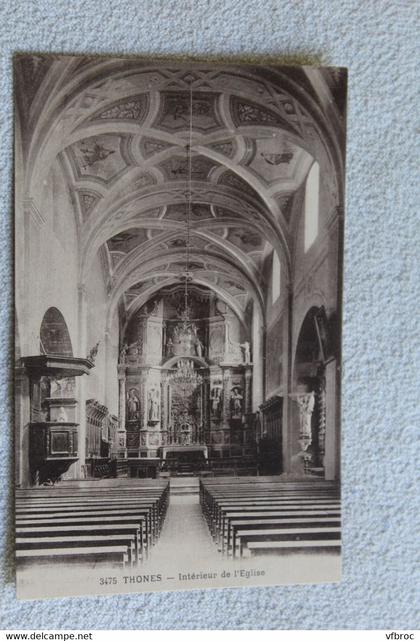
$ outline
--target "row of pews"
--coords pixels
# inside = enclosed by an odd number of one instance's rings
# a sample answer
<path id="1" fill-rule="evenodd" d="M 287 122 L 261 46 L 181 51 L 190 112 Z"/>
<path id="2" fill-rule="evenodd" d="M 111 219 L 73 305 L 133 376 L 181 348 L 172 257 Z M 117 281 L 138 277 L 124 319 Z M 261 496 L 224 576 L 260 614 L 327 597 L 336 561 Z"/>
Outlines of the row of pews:
<path id="1" fill-rule="evenodd" d="M 110 567 L 128 568 L 138 566 L 147 556 L 150 549 L 158 540 L 169 503 L 169 481 L 113 479 L 97 481 L 67 482 L 55 486 L 16 490 L 16 559 L 18 567 L 32 565 L 48 565 L 56 563 L 92 565 L 105 564 Z"/>
<path id="2" fill-rule="evenodd" d="M 229 556 L 236 558 L 272 554 L 288 554 L 292 552 L 318 552 L 339 553 L 341 546 L 341 530 L 340 491 L 337 483 L 321 480 L 288 482 L 273 477 L 209 478 L 200 480 L 200 503 L 211 534 L 220 551 Z"/>

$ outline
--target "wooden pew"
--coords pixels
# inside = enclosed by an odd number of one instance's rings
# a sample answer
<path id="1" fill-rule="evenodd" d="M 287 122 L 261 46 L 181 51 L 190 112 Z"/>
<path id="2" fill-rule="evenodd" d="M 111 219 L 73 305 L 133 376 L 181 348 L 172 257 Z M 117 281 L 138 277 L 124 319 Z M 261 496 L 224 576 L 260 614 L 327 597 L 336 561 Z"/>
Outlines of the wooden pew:
<path id="1" fill-rule="evenodd" d="M 317 528 L 328 527 L 340 527 L 341 522 L 339 517 L 330 516 L 326 517 L 316 516 L 300 516 L 294 517 L 290 516 L 288 517 L 253 519 L 245 520 L 239 519 L 230 521 L 230 544 L 227 550 L 227 554 L 232 554 L 235 558 L 240 552 L 236 536 L 237 532 L 246 527 L 252 531 L 267 530 L 285 528 L 285 529 L 297 526 L 304 528 L 319 527 Z"/>
<path id="2" fill-rule="evenodd" d="M 340 540 L 341 527 L 303 527 L 298 524 L 294 527 L 287 528 L 250 530 L 247 529 L 243 530 L 239 529 L 236 534 L 237 546 L 237 555 L 242 556 L 247 547 L 252 542 L 263 544 L 266 542 L 277 541 L 299 541 Z"/>
<path id="3" fill-rule="evenodd" d="M 126 546 L 108 546 L 67 548 L 45 549 L 25 549 L 16 551 L 16 556 L 17 564 L 21 566 L 35 563 L 40 564 L 50 565 L 54 563 L 83 563 L 84 565 L 88 563 L 95 567 L 99 564 L 106 564 L 107 566 L 116 567 L 123 569 L 127 566 L 128 558 Z"/>
<path id="4" fill-rule="evenodd" d="M 231 525 L 233 520 L 253 520 L 257 518 L 260 520 L 275 518 L 310 518 L 316 521 L 320 517 L 332 517 L 341 518 L 341 512 L 339 509 L 331 510 L 320 509 L 304 510 L 264 510 L 248 512 L 240 511 L 229 512 L 225 514 L 225 518 L 223 522 L 222 528 L 216 541 L 222 551 L 227 551 L 231 549 L 233 538 L 233 530 Z"/>
<path id="5" fill-rule="evenodd" d="M 200 479 L 200 501 L 203 513 L 211 533 L 220 550 L 234 556 L 245 554 L 264 554 L 264 544 L 268 543 L 267 554 L 283 553 L 287 549 L 298 549 L 295 544 L 302 542 L 302 548 L 309 549 L 312 543 L 315 550 L 323 549 L 320 543 L 323 541 L 328 549 L 339 549 L 339 545 L 328 543 L 340 540 L 340 496 L 338 484 L 331 482 L 326 482 L 322 480 L 290 482 L 283 481 L 276 477 L 259 477 L 255 478 L 227 479 Z"/>
<path id="6" fill-rule="evenodd" d="M 22 532 L 25 529 L 32 530 L 37 527 L 42 529 L 44 533 L 48 534 L 55 527 L 69 527 L 72 533 L 83 532 L 87 537 L 99 526 L 119 526 L 124 524 L 133 526 L 138 534 L 138 557 L 143 558 L 148 553 L 149 545 L 149 540 L 147 536 L 147 529 L 145 519 L 137 514 L 133 515 L 123 515 L 103 516 L 91 516 L 87 515 L 82 517 L 78 516 L 72 517 L 65 519 L 57 518 L 53 520 L 40 517 L 16 521 L 16 531 Z M 79 529 L 83 526 L 87 526 L 89 529 Z"/>
<path id="7" fill-rule="evenodd" d="M 316 541 L 282 541 L 250 542 L 248 545 L 249 556 L 252 556 L 272 554 L 278 555 L 284 553 L 289 554 L 292 552 L 300 552 L 309 553 L 307 552 L 338 553 L 341 549 L 341 540 L 318 540 Z"/>
<path id="8" fill-rule="evenodd" d="M 109 546 L 125 546 L 128 552 L 126 565 L 130 567 L 136 566 L 138 561 L 137 554 L 136 543 L 134 534 L 112 534 L 96 535 L 80 533 L 78 535 L 54 537 L 50 536 L 22 537 L 16 537 L 16 550 L 37 550 L 46 549 L 55 551 L 58 548 L 98 547 Z"/>
<path id="9" fill-rule="evenodd" d="M 21 543 L 23 548 L 25 540 L 39 538 L 63 539 L 67 537 L 78 536 L 82 541 L 84 537 L 98 536 L 102 537 L 115 535 L 127 537 L 127 542 L 134 539 L 135 551 L 135 563 L 141 561 L 146 552 L 141 540 L 141 532 L 138 527 L 137 523 L 120 523 L 116 524 L 98 524 L 92 525 L 68 524 L 64 526 L 48 525 L 38 525 L 27 527 L 17 527 L 15 533 L 16 537 Z"/>
<path id="10" fill-rule="evenodd" d="M 45 508 L 43 505 L 38 507 L 25 506 L 24 508 L 17 508 L 16 513 L 16 518 L 23 520 L 41 516 L 52 519 L 61 518 L 70 518 L 74 516 L 82 516 L 85 514 L 92 516 L 99 516 L 102 514 L 109 516 L 125 513 L 126 514 L 140 514 L 146 516 L 146 536 L 149 544 L 158 538 L 160 526 L 159 513 L 155 504 L 149 501 L 125 502 L 119 501 L 111 506 L 107 501 L 106 505 L 99 502 L 92 502 L 87 504 L 70 502 L 64 505 L 60 503 L 51 507 L 49 503 Z"/>
<path id="11" fill-rule="evenodd" d="M 87 485 L 82 482 L 58 486 L 16 491 L 16 525 L 17 545 L 16 556 L 18 563 L 30 563 L 37 559 L 47 564 L 49 551 L 53 560 L 75 562 L 95 560 L 101 562 L 107 551 L 115 548 L 117 553 L 110 556 L 119 565 L 132 565 L 143 559 L 151 546 L 159 536 L 169 501 L 169 485 L 167 481 L 159 483 L 126 482 L 109 485 L 95 482 Z M 125 545 L 125 554 L 123 559 L 120 552 Z"/>

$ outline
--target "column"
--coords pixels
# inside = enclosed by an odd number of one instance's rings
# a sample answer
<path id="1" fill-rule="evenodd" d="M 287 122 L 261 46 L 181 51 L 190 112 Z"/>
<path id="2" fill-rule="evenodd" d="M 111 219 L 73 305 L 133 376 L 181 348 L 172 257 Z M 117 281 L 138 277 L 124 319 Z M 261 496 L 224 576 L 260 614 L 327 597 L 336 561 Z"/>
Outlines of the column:
<path id="1" fill-rule="evenodd" d="M 252 399 L 252 408 L 253 412 L 258 411 L 259 407 L 262 403 L 264 399 L 263 378 L 263 366 L 264 360 L 263 347 L 263 334 L 264 330 L 262 320 L 261 310 L 257 307 L 257 303 L 254 301 L 252 322 L 253 372 Z"/>
<path id="2" fill-rule="evenodd" d="M 115 449 L 118 458 L 127 458 L 126 439 L 126 385 L 125 366 L 118 366 L 119 403 L 119 426 L 117 434 L 117 442 L 114 446 L 114 451 Z"/>
<path id="3" fill-rule="evenodd" d="M 230 415 L 230 411 L 231 375 L 231 369 L 228 367 L 223 367 L 223 427 L 225 428 L 229 426 Z"/>
<path id="4" fill-rule="evenodd" d="M 30 401 L 29 378 L 24 367 L 17 367 L 15 370 L 15 426 L 16 430 L 15 445 L 15 461 L 16 487 L 29 487 L 31 483 L 30 473 L 29 450 L 29 437 L 30 409 Z"/>
<path id="5" fill-rule="evenodd" d="M 118 414 L 118 428 L 116 432 L 116 442 L 114 445 L 113 449 L 118 459 L 123 459 L 127 458 L 127 443 L 126 420 L 126 407 L 127 403 L 126 384 L 126 376 L 125 365 L 117 365 L 118 379 L 118 403 L 119 407 Z"/>
<path id="6" fill-rule="evenodd" d="M 339 433 L 339 415 L 336 394 L 337 363 L 335 359 L 326 364 L 325 375 L 325 401 L 326 405 L 325 412 L 325 453 L 324 458 L 325 478 L 328 480 L 334 480 L 339 478 L 339 448 L 340 444 Z"/>
<path id="7" fill-rule="evenodd" d="M 76 473 L 78 478 L 84 478 L 84 467 L 86 463 L 86 442 L 87 434 L 86 411 L 86 402 L 87 398 L 86 387 L 87 383 L 85 375 L 77 378 L 78 392 L 77 398 L 78 402 L 77 409 L 79 427 L 78 434 L 78 460 L 76 466 Z M 87 356 L 87 289 L 85 284 L 81 283 L 78 287 L 78 350 L 81 357 Z"/>
<path id="8" fill-rule="evenodd" d="M 252 368 L 248 363 L 245 367 L 245 414 L 250 414 L 252 411 L 252 393 L 251 389 L 252 381 Z"/>
<path id="9" fill-rule="evenodd" d="M 126 430 L 126 387 L 125 366 L 118 366 L 118 373 L 119 395 L 119 430 Z"/>
<path id="10" fill-rule="evenodd" d="M 161 444 L 166 446 L 168 439 L 169 410 L 168 405 L 168 381 L 166 373 L 162 373 L 161 390 Z"/>
<path id="11" fill-rule="evenodd" d="M 228 315 L 224 315 L 224 361 L 228 361 L 229 359 L 229 320 Z"/>
<path id="12" fill-rule="evenodd" d="M 324 368 L 320 368 L 318 375 L 319 381 L 316 388 L 315 394 L 317 409 L 318 426 L 317 424 L 318 440 L 319 462 L 324 467 L 326 419 L 326 408 L 325 383 Z"/>

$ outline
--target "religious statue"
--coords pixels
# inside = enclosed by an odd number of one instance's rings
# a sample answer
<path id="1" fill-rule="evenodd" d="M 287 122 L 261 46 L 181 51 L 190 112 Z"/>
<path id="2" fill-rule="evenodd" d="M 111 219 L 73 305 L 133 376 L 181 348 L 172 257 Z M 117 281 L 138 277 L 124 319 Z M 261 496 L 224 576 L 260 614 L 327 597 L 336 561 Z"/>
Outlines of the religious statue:
<path id="1" fill-rule="evenodd" d="M 196 336 L 195 347 L 197 356 L 200 358 L 202 358 L 203 354 L 203 348 L 204 348 L 203 344 L 198 336 Z"/>
<path id="2" fill-rule="evenodd" d="M 230 400 L 231 416 L 232 419 L 238 419 L 242 418 L 242 408 L 243 396 L 239 387 L 233 387 Z"/>
<path id="3" fill-rule="evenodd" d="M 315 399 L 314 392 L 310 392 L 308 393 L 298 394 L 296 398 L 299 407 L 300 429 L 299 437 L 298 441 L 301 447 L 302 451 L 306 451 L 312 441 L 312 434 L 311 419 L 315 403 Z"/>
<path id="4" fill-rule="evenodd" d="M 62 423 L 68 422 L 68 418 L 66 413 L 64 407 L 60 407 L 59 412 L 57 418 L 57 422 Z"/>
<path id="5" fill-rule="evenodd" d="M 173 355 L 173 343 L 172 338 L 170 338 L 167 340 L 166 347 L 166 354 L 168 357 Z"/>
<path id="6" fill-rule="evenodd" d="M 138 420 L 140 416 L 140 402 L 136 388 L 131 388 L 128 394 L 127 405 L 127 417 L 129 421 L 134 420 Z"/>
<path id="7" fill-rule="evenodd" d="M 149 422 L 155 422 L 159 421 L 159 393 L 157 389 L 153 389 L 149 391 L 148 417 Z"/>
<path id="8" fill-rule="evenodd" d="M 97 355 L 100 342 L 97 342 L 95 346 L 90 350 L 87 356 L 87 361 L 88 359 L 91 363 L 95 363 L 96 357 Z"/>
<path id="9" fill-rule="evenodd" d="M 46 390 L 48 390 L 48 384 L 45 380 L 41 379 L 41 393 L 42 397 L 51 395 L 49 396 L 56 398 L 62 397 L 62 381 L 55 378 L 50 378 L 50 393 L 42 393 Z"/>
<path id="10" fill-rule="evenodd" d="M 71 398 L 74 396 L 75 392 L 75 382 L 74 378 L 70 377 L 68 377 L 64 379 L 63 384 L 64 384 L 63 395 L 65 398 Z"/>
<path id="11" fill-rule="evenodd" d="M 125 342 L 122 347 L 120 353 L 120 363 L 123 364 L 127 361 L 126 360 L 128 349 L 128 344 Z"/>
<path id="12" fill-rule="evenodd" d="M 210 399 L 211 397 L 211 411 L 214 418 L 220 419 L 221 415 L 221 401 L 222 387 L 216 386 L 211 389 Z"/>
<path id="13" fill-rule="evenodd" d="M 189 320 L 189 311 L 185 311 L 181 313 L 182 322 L 176 324 L 173 331 L 173 351 L 174 355 L 193 355 L 193 349 L 196 344 L 197 338 L 197 334 L 196 325 Z"/>
<path id="14" fill-rule="evenodd" d="M 191 427 L 189 423 L 185 422 L 183 422 L 180 426 L 180 432 L 179 430 L 180 438 L 180 444 L 183 445 L 189 445 L 191 442 Z"/>
<path id="15" fill-rule="evenodd" d="M 245 343 L 240 344 L 240 346 L 243 350 L 244 354 L 244 360 L 245 364 L 249 364 L 251 362 L 250 359 L 250 343 L 247 341 L 243 342 Z"/>

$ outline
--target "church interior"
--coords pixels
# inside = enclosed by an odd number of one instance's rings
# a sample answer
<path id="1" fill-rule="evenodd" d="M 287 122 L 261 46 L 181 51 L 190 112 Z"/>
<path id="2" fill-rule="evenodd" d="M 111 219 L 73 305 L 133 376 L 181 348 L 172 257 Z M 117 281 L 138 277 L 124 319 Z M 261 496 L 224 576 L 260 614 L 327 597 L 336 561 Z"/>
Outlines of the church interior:
<path id="1" fill-rule="evenodd" d="M 15 426 L 17 503 L 33 516 L 46 499 L 72 504 L 73 494 L 93 493 L 98 501 L 121 503 L 129 493 L 157 503 L 159 518 L 144 546 L 158 535 L 172 498 L 193 496 L 203 522 L 233 556 L 245 544 L 248 553 L 258 554 L 258 540 L 245 539 L 237 544 L 218 531 L 213 519 L 218 500 L 236 487 L 263 504 L 265 495 L 282 487 L 291 501 L 300 493 L 325 506 L 331 503 L 331 535 L 321 539 L 337 546 L 340 463 L 340 342 L 345 130 L 345 76 L 343 70 L 305 67 L 246 66 L 51 55 L 22 55 L 15 58 L 15 279 Z M 270 539 L 271 553 L 280 539 Z"/>

